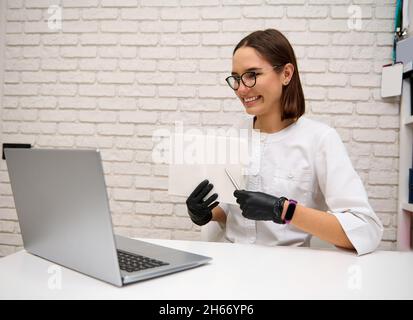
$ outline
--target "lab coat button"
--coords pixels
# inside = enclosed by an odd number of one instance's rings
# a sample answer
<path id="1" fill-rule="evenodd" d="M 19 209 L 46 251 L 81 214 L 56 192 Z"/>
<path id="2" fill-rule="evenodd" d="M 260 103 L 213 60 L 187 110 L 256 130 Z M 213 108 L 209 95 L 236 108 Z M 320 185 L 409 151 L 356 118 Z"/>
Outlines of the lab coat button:
<path id="1" fill-rule="evenodd" d="M 289 173 L 288 176 L 289 179 L 292 179 L 294 177 L 293 174 Z"/>

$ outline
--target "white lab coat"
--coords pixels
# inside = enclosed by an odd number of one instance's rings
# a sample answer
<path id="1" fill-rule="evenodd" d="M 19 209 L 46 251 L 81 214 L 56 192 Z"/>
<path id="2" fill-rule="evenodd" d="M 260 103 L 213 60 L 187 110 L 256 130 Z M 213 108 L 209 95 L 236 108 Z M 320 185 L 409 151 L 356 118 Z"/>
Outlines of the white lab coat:
<path id="1" fill-rule="evenodd" d="M 246 177 L 246 190 L 264 192 L 278 197 L 283 196 L 297 200 L 299 204 L 307 207 L 330 212 L 336 216 L 349 239 L 359 255 L 374 251 L 380 243 L 383 231 L 382 224 L 369 204 L 367 195 L 360 178 L 353 167 L 343 144 L 336 130 L 320 122 L 312 120 L 302 116 L 299 120 L 279 132 L 269 134 L 261 133 L 261 141 L 260 150 L 252 154 L 252 159 L 249 170 L 253 173 Z M 270 221 L 257 221 L 244 218 L 238 205 L 220 204 L 227 216 L 227 221 L 223 228 L 225 241 L 244 243 L 271 245 L 309 246 L 311 235 L 289 224 L 280 225 Z M 236 127 L 253 130 L 253 119 L 249 117 Z"/>

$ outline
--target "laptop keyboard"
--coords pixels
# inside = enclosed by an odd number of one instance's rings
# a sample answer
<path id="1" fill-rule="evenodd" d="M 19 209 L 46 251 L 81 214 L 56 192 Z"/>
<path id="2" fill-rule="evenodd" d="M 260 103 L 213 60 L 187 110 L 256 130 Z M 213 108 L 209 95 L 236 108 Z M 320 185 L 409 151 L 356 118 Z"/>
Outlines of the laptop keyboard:
<path id="1" fill-rule="evenodd" d="M 139 255 L 126 252 L 125 251 L 117 250 L 118 258 L 120 269 L 129 272 L 134 272 L 146 269 L 167 265 L 170 265 L 168 263 L 147 257 Z"/>

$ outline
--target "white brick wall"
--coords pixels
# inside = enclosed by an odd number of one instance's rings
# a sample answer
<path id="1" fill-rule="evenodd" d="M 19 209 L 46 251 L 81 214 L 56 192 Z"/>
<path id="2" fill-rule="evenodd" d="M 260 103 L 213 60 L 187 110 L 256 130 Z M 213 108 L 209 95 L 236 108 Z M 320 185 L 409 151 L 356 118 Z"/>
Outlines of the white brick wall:
<path id="1" fill-rule="evenodd" d="M 307 114 L 337 128 L 347 147 L 354 165 L 363 180 L 374 208 L 383 221 L 386 229 L 381 247 L 387 249 L 395 248 L 398 159 L 398 101 L 380 99 L 381 66 L 391 61 L 392 30 L 395 1 L 307 0 L 286 1 L 276 0 L 205 0 L 201 1 L 173 0 L 165 1 L 107 0 L 8 0 L 6 4 L 4 46 L 4 81 L 0 121 L 1 142 L 26 142 L 38 147 L 99 147 L 102 151 L 105 173 L 116 232 L 131 236 L 179 239 L 200 239 L 199 227 L 193 225 L 187 216 L 183 198 L 167 196 L 167 167 L 151 163 L 152 133 L 156 128 L 171 126 L 177 119 L 187 124 L 229 126 L 243 110 L 223 80 L 231 68 L 232 49 L 243 36 L 257 29 L 273 27 L 283 31 L 293 44 L 297 55 L 307 101 Z M 22 244 L 5 162 L 0 161 L 0 256 L 16 252 Z M 48 5 L 60 3 L 62 10 L 62 30 L 53 31 L 47 27 Z M 349 5 L 355 5 L 362 9 L 362 26 L 360 30 L 348 29 Z"/>

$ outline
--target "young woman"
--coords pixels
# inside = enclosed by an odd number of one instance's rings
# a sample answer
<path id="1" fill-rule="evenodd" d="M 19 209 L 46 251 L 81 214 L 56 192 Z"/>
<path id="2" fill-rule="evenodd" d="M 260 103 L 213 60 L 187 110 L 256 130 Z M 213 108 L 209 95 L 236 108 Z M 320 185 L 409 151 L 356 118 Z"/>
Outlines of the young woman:
<path id="1" fill-rule="evenodd" d="M 218 221 L 224 230 L 227 241 L 271 245 L 308 246 L 312 235 L 339 247 L 354 250 L 359 254 L 363 254 L 374 251 L 379 244 L 382 236 L 383 226 L 369 204 L 367 195 L 360 178 L 353 168 L 344 146 L 336 130 L 322 123 L 308 119 L 303 115 L 305 111 L 305 102 L 294 52 L 288 40 L 277 30 L 269 29 L 262 31 L 256 31 L 242 39 L 234 49 L 232 63 L 232 74 L 226 80 L 244 106 L 247 114 L 253 116 L 241 127 L 259 131 L 261 136 L 260 154 L 256 158 L 259 164 L 258 170 L 247 178 L 246 190 L 234 191 L 239 206 L 226 204 L 218 206 L 217 193 L 205 199 L 214 186 L 207 180 L 201 182 L 188 198 L 186 202 L 191 220 L 198 225 L 203 225 L 211 221 Z"/>

